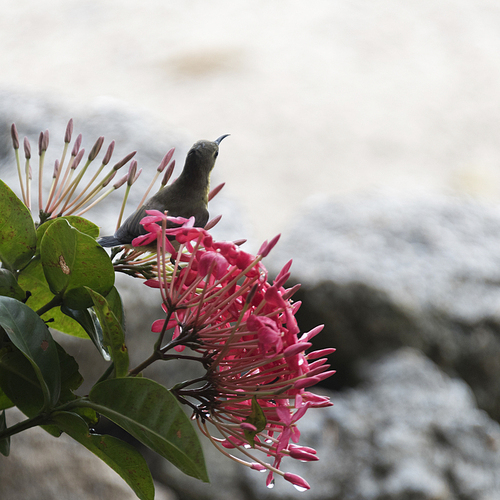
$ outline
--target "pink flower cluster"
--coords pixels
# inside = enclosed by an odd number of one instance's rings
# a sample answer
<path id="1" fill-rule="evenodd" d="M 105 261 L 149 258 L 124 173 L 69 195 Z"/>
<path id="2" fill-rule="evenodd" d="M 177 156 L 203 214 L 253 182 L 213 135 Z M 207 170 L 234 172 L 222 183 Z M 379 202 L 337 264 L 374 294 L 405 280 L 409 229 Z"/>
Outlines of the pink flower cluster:
<path id="1" fill-rule="evenodd" d="M 298 445 L 300 434 L 296 424 L 308 409 L 331 406 L 329 399 L 310 392 L 305 389 L 334 374 L 326 358 L 334 349 L 306 352 L 311 346 L 311 339 L 323 329 L 321 325 L 301 335 L 295 317 L 301 303 L 290 300 L 298 287 L 284 288 L 292 261 L 287 263 L 272 283 L 268 283 L 268 273 L 261 261 L 277 242 L 279 237 L 263 244 L 256 257 L 248 253 L 232 242 L 216 242 L 206 229 L 193 227 L 193 219 L 171 218 L 157 211 L 149 211 L 141 223 L 149 233 L 134 240 L 133 245 L 157 243 L 158 279 L 145 281 L 147 285 L 160 289 L 166 318 L 154 322 L 152 330 L 163 336 L 167 330 L 173 329 L 172 340 L 159 350 L 167 360 L 167 350 L 173 347 L 179 352 L 187 346 L 198 354 L 206 369 L 206 374 L 189 385 L 185 384 L 173 390 L 179 400 L 193 407 L 200 429 L 220 451 L 231 458 L 256 470 L 269 470 L 266 483 L 271 488 L 274 483 L 273 474 L 279 474 L 300 489 L 309 489 L 307 482 L 299 476 L 280 471 L 282 459 L 287 456 L 303 461 L 319 460 L 314 449 Z M 229 449 L 237 449 L 249 462 L 228 453 Z M 255 457 L 258 451 L 271 458 L 270 462 Z M 217 429 L 217 438 L 208 430 L 207 422 Z M 174 224 L 181 226 L 167 228 Z"/>

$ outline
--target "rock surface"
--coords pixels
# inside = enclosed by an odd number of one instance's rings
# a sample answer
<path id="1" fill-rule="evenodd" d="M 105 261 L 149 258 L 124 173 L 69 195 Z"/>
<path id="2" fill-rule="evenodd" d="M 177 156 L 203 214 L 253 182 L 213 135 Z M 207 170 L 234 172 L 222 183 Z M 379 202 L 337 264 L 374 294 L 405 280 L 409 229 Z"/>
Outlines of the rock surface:
<path id="1" fill-rule="evenodd" d="M 334 358 L 339 372 L 337 384 L 353 385 L 359 377 L 356 366 L 358 362 L 368 357 L 378 356 L 404 345 L 412 346 L 420 349 L 450 374 L 458 374 L 471 386 L 481 408 L 486 409 L 495 419 L 500 419 L 500 246 L 500 207 L 460 199 L 450 198 L 402 199 L 380 195 L 369 197 L 354 197 L 332 202 L 324 202 L 308 208 L 272 255 L 273 262 L 283 262 L 293 255 L 294 263 L 292 270 L 295 280 L 304 283 L 300 296 L 304 303 L 299 312 L 299 322 L 304 330 L 318 323 L 326 323 L 325 331 L 317 338 L 319 343 L 337 346 L 338 351 Z"/>

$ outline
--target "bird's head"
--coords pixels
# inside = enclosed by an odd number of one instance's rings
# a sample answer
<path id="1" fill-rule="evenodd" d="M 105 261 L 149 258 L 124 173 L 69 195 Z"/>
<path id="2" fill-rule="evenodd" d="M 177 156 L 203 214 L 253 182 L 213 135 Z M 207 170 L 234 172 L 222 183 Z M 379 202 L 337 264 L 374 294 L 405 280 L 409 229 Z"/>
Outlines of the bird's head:
<path id="1" fill-rule="evenodd" d="M 194 168 L 203 170 L 207 174 L 211 172 L 215 164 L 219 149 L 219 145 L 222 140 L 230 134 L 224 134 L 214 141 L 202 140 L 196 142 L 189 151 L 186 158 L 186 166 L 189 169 Z"/>

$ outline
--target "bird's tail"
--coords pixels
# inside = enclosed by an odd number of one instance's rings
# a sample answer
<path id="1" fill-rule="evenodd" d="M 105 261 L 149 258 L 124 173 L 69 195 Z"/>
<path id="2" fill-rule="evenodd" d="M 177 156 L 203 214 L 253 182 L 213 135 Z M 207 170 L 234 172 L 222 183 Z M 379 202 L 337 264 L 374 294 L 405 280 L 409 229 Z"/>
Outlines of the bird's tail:
<path id="1" fill-rule="evenodd" d="M 102 237 L 97 240 L 99 244 L 103 247 L 113 247 L 120 246 L 123 244 L 114 236 L 105 236 L 103 237 Z"/>

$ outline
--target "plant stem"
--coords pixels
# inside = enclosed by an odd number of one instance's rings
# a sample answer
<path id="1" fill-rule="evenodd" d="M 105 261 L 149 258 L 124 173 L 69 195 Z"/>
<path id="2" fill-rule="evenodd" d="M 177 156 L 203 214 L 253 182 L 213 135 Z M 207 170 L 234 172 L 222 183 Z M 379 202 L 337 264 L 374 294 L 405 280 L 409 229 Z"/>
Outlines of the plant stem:
<path id="1" fill-rule="evenodd" d="M 133 369 L 129 371 L 128 376 L 135 376 L 137 375 L 144 370 L 144 369 L 157 360 L 161 359 L 161 354 L 157 351 L 155 350 L 149 358 L 148 358 Z"/>
<path id="2" fill-rule="evenodd" d="M 2 432 L 0 432 L 0 439 L 6 438 L 21 432 L 30 428 L 48 423 L 50 417 L 47 413 L 43 413 L 35 416 L 36 417 L 29 418 L 14 425 L 6 429 Z"/>
<path id="3" fill-rule="evenodd" d="M 62 304 L 62 300 L 61 296 L 57 295 L 56 294 L 49 302 L 43 306 L 38 310 L 35 312 L 40 316 L 41 316 L 49 310 Z"/>

